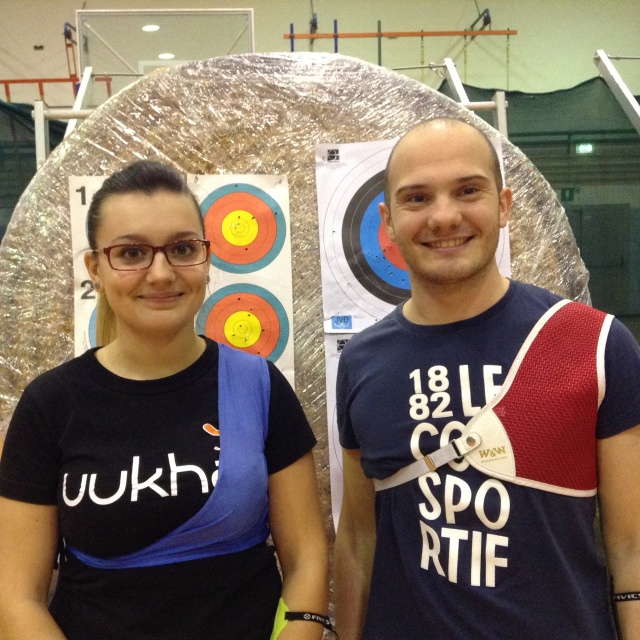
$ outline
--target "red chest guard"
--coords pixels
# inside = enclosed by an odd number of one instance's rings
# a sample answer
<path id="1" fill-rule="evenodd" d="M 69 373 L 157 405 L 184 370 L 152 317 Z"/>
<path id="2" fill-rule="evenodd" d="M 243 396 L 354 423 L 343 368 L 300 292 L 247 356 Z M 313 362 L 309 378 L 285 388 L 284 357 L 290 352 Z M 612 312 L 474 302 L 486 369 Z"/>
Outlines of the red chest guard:
<path id="1" fill-rule="evenodd" d="M 604 313 L 579 303 L 569 303 L 551 309 L 536 326 L 523 345 L 500 392 L 471 422 L 480 422 L 484 411 L 492 411 L 504 428 L 511 447 L 514 465 L 513 476 L 524 484 L 547 485 L 541 488 L 593 493 L 597 487 L 596 435 L 597 411 L 604 395 L 604 345 L 610 323 Z M 488 473 L 491 468 L 491 455 L 487 456 L 486 447 L 491 447 L 487 433 L 480 447 L 467 457 L 473 466 Z M 477 432 L 480 424 L 470 425 Z"/>
<path id="2" fill-rule="evenodd" d="M 475 468 L 492 477 L 561 494 L 580 496 L 594 495 L 597 488 L 596 427 L 598 410 L 605 393 L 604 352 L 612 316 L 576 302 L 561 301 L 545 313 L 532 330 L 522 346 L 499 393 L 469 421 L 461 436 L 445 447 L 415 462 L 382 481 L 374 481 L 377 490 L 387 489 L 429 472 L 461 455 Z"/>

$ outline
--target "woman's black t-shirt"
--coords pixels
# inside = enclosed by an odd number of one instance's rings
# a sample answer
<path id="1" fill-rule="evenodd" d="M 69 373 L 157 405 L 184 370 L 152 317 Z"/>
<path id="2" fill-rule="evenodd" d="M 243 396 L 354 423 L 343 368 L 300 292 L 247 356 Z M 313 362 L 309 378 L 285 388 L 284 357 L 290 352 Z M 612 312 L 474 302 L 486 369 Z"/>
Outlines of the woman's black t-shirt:
<path id="1" fill-rule="evenodd" d="M 40 376 L 27 387 L 14 413 L 0 464 L 0 494 L 18 501 L 58 505 L 61 539 L 82 551 L 104 559 L 137 551 L 169 533 L 200 510 L 215 487 L 219 450 L 217 397 L 218 347 L 210 340 L 204 353 L 193 365 L 174 375 L 157 380 L 137 381 L 117 377 L 99 364 L 93 350 Z M 62 555 L 58 587 L 51 606 L 52 613 L 68 638 L 135 639 L 268 638 L 280 589 L 273 550 L 264 544 L 246 551 L 205 559 L 141 569 L 99 569 L 88 567 L 67 552 Z M 276 367 L 269 362 L 270 393 L 268 434 L 264 444 L 268 473 L 276 473 L 312 449 L 315 439 L 294 391 Z"/>

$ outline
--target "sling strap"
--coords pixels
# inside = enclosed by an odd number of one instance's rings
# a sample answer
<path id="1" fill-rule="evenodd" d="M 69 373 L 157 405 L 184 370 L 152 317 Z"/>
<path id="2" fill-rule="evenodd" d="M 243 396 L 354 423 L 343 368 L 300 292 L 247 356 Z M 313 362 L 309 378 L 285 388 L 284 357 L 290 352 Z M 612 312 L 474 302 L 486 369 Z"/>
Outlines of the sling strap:
<path id="1" fill-rule="evenodd" d="M 265 541 L 269 534 L 267 519 L 268 507 L 267 489 L 268 477 L 264 452 L 264 442 L 267 437 L 270 393 L 270 379 L 267 364 L 263 358 L 218 344 L 219 359 L 218 370 L 218 409 L 220 429 L 220 456 L 218 482 L 203 507 L 185 523 L 150 545 L 133 553 L 111 558 L 101 558 L 89 555 L 67 544 L 67 549 L 83 562 L 95 568 L 114 569 L 155 566 L 215 556 L 240 551 Z"/>

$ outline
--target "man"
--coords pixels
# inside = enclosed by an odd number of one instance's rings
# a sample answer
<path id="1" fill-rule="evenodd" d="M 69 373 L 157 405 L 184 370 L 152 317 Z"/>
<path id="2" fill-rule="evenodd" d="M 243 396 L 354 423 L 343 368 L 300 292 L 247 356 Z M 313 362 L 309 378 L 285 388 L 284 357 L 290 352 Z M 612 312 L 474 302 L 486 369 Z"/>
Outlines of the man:
<path id="1" fill-rule="evenodd" d="M 557 304 L 560 299 L 548 291 L 506 279 L 499 273 L 495 257 L 500 228 L 507 224 L 512 192 L 502 185 L 497 157 L 487 137 L 471 125 L 452 119 L 435 119 L 419 125 L 400 138 L 388 162 L 384 203 L 379 206 L 383 225 L 407 262 L 412 297 L 377 324 L 351 338 L 341 357 L 337 387 L 338 421 L 343 452 L 344 498 L 335 547 L 336 617 L 341 640 L 461 640 L 609 640 L 615 637 L 606 564 L 612 580 L 616 612 L 624 640 L 640 639 L 640 563 L 640 348 L 620 322 L 579 303 Z M 597 490 L 608 562 L 599 557 L 593 528 Z"/>

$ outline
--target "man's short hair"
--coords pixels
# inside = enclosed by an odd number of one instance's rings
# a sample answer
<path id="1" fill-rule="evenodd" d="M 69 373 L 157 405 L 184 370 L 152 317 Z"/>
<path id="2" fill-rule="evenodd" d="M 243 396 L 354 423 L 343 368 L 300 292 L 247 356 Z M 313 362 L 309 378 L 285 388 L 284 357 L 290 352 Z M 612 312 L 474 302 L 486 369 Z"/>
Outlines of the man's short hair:
<path id="1" fill-rule="evenodd" d="M 469 123 L 462 119 L 444 116 L 440 116 L 417 124 L 412 127 L 403 134 L 394 146 L 388 159 L 385 171 L 384 184 L 384 202 L 389 209 L 391 200 L 389 174 L 391 165 L 395 152 L 399 145 L 407 136 L 420 129 L 427 129 L 432 124 L 438 122 L 443 122 L 452 125 L 456 123 L 464 124 L 476 130 L 482 137 L 485 141 L 490 151 L 493 162 L 493 171 L 498 192 L 502 190 L 504 186 L 501 169 L 500 159 L 496 150 L 488 136 L 484 132 L 474 125 Z"/>

